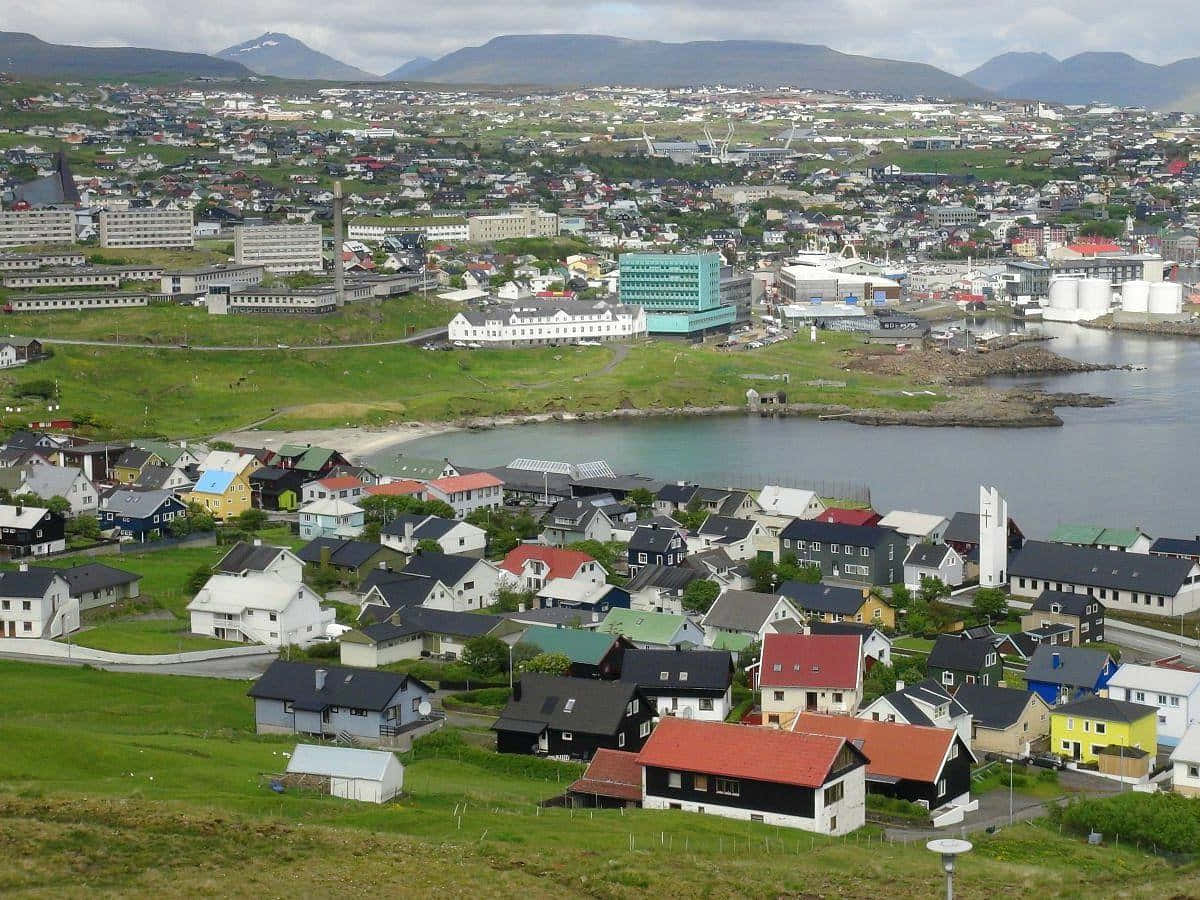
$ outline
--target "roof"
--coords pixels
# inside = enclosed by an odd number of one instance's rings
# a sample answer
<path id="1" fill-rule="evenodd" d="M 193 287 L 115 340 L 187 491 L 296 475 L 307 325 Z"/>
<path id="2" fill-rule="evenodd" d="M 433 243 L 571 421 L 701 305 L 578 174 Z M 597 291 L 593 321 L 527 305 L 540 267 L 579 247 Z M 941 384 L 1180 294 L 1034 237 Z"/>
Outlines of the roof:
<path id="1" fill-rule="evenodd" d="M 0 596 L 12 598 L 43 598 L 54 579 L 60 575 L 56 570 L 38 566 L 30 566 L 27 571 L 10 571 L 0 572 Z"/>
<path id="2" fill-rule="evenodd" d="M 362 633 L 375 643 L 423 633 L 449 635 L 464 637 L 474 637 L 490 633 L 503 619 L 497 616 L 434 609 L 421 606 L 400 607 L 385 621 L 365 626 L 360 629 Z"/>
<path id="3" fill-rule="evenodd" d="M 860 526 L 876 526 L 882 517 L 872 509 L 855 509 L 828 507 L 815 519 L 827 523 Z"/>
<path id="4" fill-rule="evenodd" d="M 758 632 L 762 627 L 780 599 L 778 595 L 736 590 L 726 590 L 714 603 L 702 621 L 703 626 L 733 631 Z"/>
<path id="5" fill-rule="evenodd" d="M 307 662 L 290 662 L 275 660 L 248 691 L 248 697 L 289 701 L 297 708 L 316 712 L 330 706 L 345 706 L 381 712 L 396 694 L 410 682 L 431 693 L 429 686 L 410 676 L 390 671 L 315 665 Z M 322 669 L 326 672 L 324 686 L 318 690 L 316 686 L 316 672 Z"/>
<path id="6" fill-rule="evenodd" d="M 436 516 L 412 514 L 400 514 L 383 527 L 382 533 L 388 535 L 403 536 L 405 532 L 405 526 L 411 524 L 413 528 L 413 536 L 416 540 L 429 539 L 436 540 L 446 534 L 457 525 L 465 524 L 446 519 Z"/>
<path id="7" fill-rule="evenodd" d="M 369 542 L 329 537 L 320 537 L 312 540 L 296 552 L 297 556 L 306 563 L 321 563 L 324 555 L 323 551 L 328 550 L 330 564 L 337 567 L 357 569 L 364 565 L 374 556 L 384 549 L 378 544 Z"/>
<path id="8" fill-rule="evenodd" d="M 702 577 L 700 573 L 691 568 L 682 566 L 668 566 L 655 563 L 642 566 L 626 585 L 626 589 L 631 592 L 647 588 L 655 588 L 671 591 L 683 591 L 688 584 Z"/>
<path id="9" fill-rule="evenodd" d="M 1101 602 L 1092 597 L 1084 594 L 1044 590 L 1032 602 L 1030 608 L 1031 612 L 1050 612 L 1052 604 L 1059 604 L 1061 613 L 1078 617 L 1084 616 L 1088 605 Z"/>
<path id="10" fill-rule="evenodd" d="M 131 447 L 123 452 L 117 460 L 114 465 L 123 468 L 132 468 L 139 469 L 147 463 L 155 454 L 151 451 L 144 449 L 135 447 Z"/>
<path id="11" fill-rule="evenodd" d="M 1172 762 L 1184 762 L 1193 763 L 1200 762 L 1200 725 L 1194 724 L 1188 727 L 1180 741 L 1169 756 Z"/>
<path id="12" fill-rule="evenodd" d="M 506 555 L 500 567 L 514 574 L 521 574 L 526 560 L 540 560 L 548 566 L 547 578 L 573 578 L 584 564 L 596 561 L 590 555 L 580 551 L 538 545 L 520 544 Z"/>
<path id="13" fill-rule="evenodd" d="M 356 488 L 362 488 L 363 484 L 358 478 L 351 476 L 337 476 L 318 479 L 315 483 L 329 490 L 336 490 Z"/>
<path id="14" fill-rule="evenodd" d="M 0 527 L 26 530 L 34 527 L 49 514 L 49 510 L 44 508 L 27 506 L 21 507 L 9 504 L 0 504 Z"/>
<path id="15" fill-rule="evenodd" d="M 909 511 L 893 510 L 883 517 L 879 523 L 879 527 L 892 528 L 902 534 L 917 537 L 925 537 L 947 521 L 944 516 Z"/>
<path id="16" fill-rule="evenodd" d="M 1091 695 L 1051 709 L 1052 715 L 1085 717 L 1095 719 L 1132 723 L 1150 716 L 1157 716 L 1157 707 L 1125 701 L 1120 701 L 1096 695 Z"/>
<path id="17" fill-rule="evenodd" d="M 308 445 L 283 444 L 277 452 L 277 456 L 286 457 L 294 460 L 293 467 L 300 470 L 313 472 L 320 471 L 336 452 L 326 448 Z"/>
<path id="18" fill-rule="evenodd" d="M 778 592 L 794 602 L 795 607 L 809 612 L 826 613 L 854 616 L 866 601 L 869 592 L 861 589 L 829 585 L 822 583 L 813 584 L 796 581 L 786 581 L 778 586 Z"/>
<path id="19" fill-rule="evenodd" d="M 306 514 L 324 516 L 339 517 L 362 513 L 362 509 L 354 504 L 338 498 L 326 498 L 313 501 L 299 508 L 299 512 Z"/>
<path id="20" fill-rule="evenodd" d="M 934 544 L 918 543 L 911 548 L 904 560 L 904 565 L 926 568 L 939 568 L 943 563 L 948 555 L 954 553 L 953 547 L 943 544 Z"/>
<path id="21" fill-rule="evenodd" d="M 1009 575 L 1130 591 L 1135 591 L 1173 597 L 1185 583 L 1195 565 L 1190 560 L 1092 548 L 1080 548 L 1057 543 L 1031 541 L 1010 557 Z"/>
<path id="22" fill-rule="evenodd" d="M 1109 686 L 1143 689 L 1160 693 L 1187 696 L 1195 692 L 1200 683 L 1200 673 L 1163 667 L 1125 663 L 1120 666 L 1109 682 Z"/>
<path id="23" fill-rule="evenodd" d="M 385 619 L 401 608 L 421 606 L 440 583 L 437 579 L 414 575 L 407 575 L 388 570 L 372 569 L 359 586 L 359 592 L 364 598 L 376 591 L 386 608 L 380 609 L 377 604 L 365 604 L 360 610 L 360 619 L 371 621 Z"/>
<path id="24" fill-rule="evenodd" d="M 1141 529 L 1133 528 L 1115 529 L 1083 524 L 1065 524 L 1057 527 L 1049 538 L 1050 542 L 1070 544 L 1128 547 L 1132 546 L 1142 534 Z"/>
<path id="25" fill-rule="evenodd" d="M 610 651 L 615 639 L 613 635 L 575 628 L 534 625 L 527 628 L 519 643 L 529 644 L 546 653 L 563 653 L 574 663 L 598 665 Z"/>
<path id="26" fill-rule="evenodd" d="M 1157 538 L 1150 547 L 1150 554 L 1171 554 L 1185 556 L 1200 556 L 1200 539 L 1189 539 L 1167 538 Z"/>
<path id="27" fill-rule="evenodd" d="M 291 552 L 284 548 L 239 541 L 229 549 L 214 567 L 215 571 L 236 574 L 246 571 L 263 571 L 282 554 Z"/>
<path id="28" fill-rule="evenodd" d="M 1094 688 L 1111 658 L 1105 650 L 1069 646 L 1040 644 L 1030 658 L 1025 675 L 1027 682 L 1039 682 L 1077 687 Z M 1054 667 L 1055 657 L 1058 657 L 1058 668 Z"/>
<path id="29" fill-rule="evenodd" d="M 134 490 L 118 489 L 109 494 L 103 501 L 101 507 L 102 511 L 132 518 L 144 518 L 157 512 L 161 507 L 174 501 L 182 507 L 182 502 L 178 500 L 172 492 L 167 490 L 136 491 Z"/>
<path id="30" fill-rule="evenodd" d="M 608 612 L 605 618 L 596 630 L 611 635 L 623 635 L 633 641 L 654 644 L 669 644 L 673 642 L 682 628 L 689 623 L 688 617 L 681 614 L 672 614 L 613 607 Z"/>
<path id="31" fill-rule="evenodd" d="M 663 717 L 638 755 L 641 765 L 811 788 L 819 787 L 826 782 L 847 741 L 835 736 L 782 730 L 757 726 L 688 720 L 676 717 Z"/>
<path id="32" fill-rule="evenodd" d="M 955 699 L 972 715 L 974 723 L 986 728 L 1005 729 L 1016 723 L 1031 701 L 1045 703 L 1035 692 L 1005 687 L 986 685 L 976 683 L 960 685 L 955 694 Z"/>
<path id="33" fill-rule="evenodd" d="M 516 683 L 513 697 L 491 729 L 499 731 L 512 730 L 535 734 L 546 727 L 590 734 L 610 735 L 615 733 L 626 713 L 626 706 L 638 693 L 637 686 L 627 682 L 526 673 Z"/>
<path id="34" fill-rule="evenodd" d="M 946 669 L 970 672 L 980 672 L 986 667 L 988 654 L 996 654 L 993 638 L 966 638 L 948 634 L 942 634 L 937 637 L 928 657 L 927 666 L 933 669 Z"/>
<path id="35" fill-rule="evenodd" d="M 708 516 L 697 532 L 703 536 L 716 536 L 720 542 L 732 542 L 745 539 L 758 524 L 752 520 L 742 519 L 713 514 Z"/>
<path id="36" fill-rule="evenodd" d="M 385 777 L 388 767 L 394 763 L 399 764 L 394 753 L 387 751 L 371 750 L 332 746 L 299 744 L 294 748 L 285 772 L 297 774 L 307 774 L 381 781 Z"/>
<path id="37" fill-rule="evenodd" d="M 647 694 L 654 695 L 666 692 L 724 691 L 729 688 L 732 678 L 732 664 L 730 654 L 725 651 L 701 649 L 688 650 L 672 649 L 639 649 L 626 650 L 622 662 L 621 679 L 639 684 Z"/>
<path id="38" fill-rule="evenodd" d="M 408 496 L 422 493 L 425 489 L 425 485 L 421 482 L 406 479 L 378 485 L 369 485 L 365 486 L 365 492 L 373 496 Z"/>
<path id="39" fill-rule="evenodd" d="M 24 478 L 28 491 L 46 498 L 57 496 L 68 497 L 72 487 L 82 475 L 82 470 L 75 467 L 64 467 L 52 465 L 33 465 L 26 468 Z"/>
<path id="40" fill-rule="evenodd" d="M 203 471 L 192 490 L 197 493 L 218 494 L 224 494 L 236 477 L 236 472 L 217 469 Z"/>
<path id="41" fill-rule="evenodd" d="M 877 526 L 867 526 L 845 525 L 813 520 L 796 519 L 785 527 L 780 534 L 782 538 L 794 540 L 812 540 L 856 546 L 874 547 L 886 541 L 897 537 L 897 532 L 891 529 Z"/>
<path id="42" fill-rule="evenodd" d="M 200 461 L 198 468 L 202 471 L 215 470 L 221 470 L 235 473 L 239 473 L 255 462 L 255 456 L 237 451 L 210 451 L 204 459 Z"/>
<path id="43" fill-rule="evenodd" d="M 190 611 L 202 611 L 240 613 L 249 608 L 283 612 L 298 596 L 298 587 L 295 583 L 269 573 L 256 572 L 243 575 L 229 574 L 218 572 L 210 577 L 203 587 L 187 605 L 186 609 Z"/>
<path id="44" fill-rule="evenodd" d="M 68 583 L 71 597 L 111 587 L 122 586 L 142 580 L 142 575 L 125 571 L 99 563 L 86 563 L 56 570 Z"/>
<path id="45" fill-rule="evenodd" d="M 482 471 L 461 475 L 454 475 L 436 479 L 430 482 L 430 486 L 435 488 L 444 493 L 448 494 L 485 488 L 503 486 L 503 481 L 491 473 Z"/>
<path id="46" fill-rule="evenodd" d="M 373 461 L 372 466 L 378 473 L 392 477 L 399 477 L 427 481 L 431 479 L 438 478 L 448 465 L 447 460 L 421 458 L 405 455 L 397 455 L 393 460 Z"/>
<path id="47" fill-rule="evenodd" d="M 849 740 L 866 755 L 868 777 L 875 776 L 932 783 L 938 780 L 952 743 L 957 737 L 956 730 L 870 720 L 847 716 L 803 713 L 796 716 L 792 724 L 792 731 L 838 736 Z"/>
<path id="48" fill-rule="evenodd" d="M 943 540 L 950 542 L 978 544 L 980 539 L 980 522 L 978 513 L 956 512 L 951 518 L 949 524 L 943 533 Z"/>
<path id="49" fill-rule="evenodd" d="M 768 634 L 764 636 L 758 683 L 764 687 L 802 686 L 854 690 L 861 681 L 861 641 L 859 637 L 846 635 Z"/>
<path id="50" fill-rule="evenodd" d="M 482 565 L 494 572 L 491 564 L 483 560 L 472 557 L 457 555 L 450 555 L 437 552 L 416 552 L 402 571 L 405 574 L 415 574 L 437 579 L 449 588 L 457 584 L 478 566 Z"/>
<path id="51" fill-rule="evenodd" d="M 770 513 L 796 517 L 804 517 L 809 511 L 810 505 L 815 501 L 819 502 L 816 493 L 810 490 L 783 487 L 778 485 L 765 485 L 759 493 L 757 501 L 764 511 Z"/>
<path id="52" fill-rule="evenodd" d="M 601 748 L 596 751 L 582 777 L 571 784 L 568 790 L 573 793 L 595 795 L 630 801 L 640 801 L 642 797 L 642 767 L 637 753 Z"/>
<path id="53" fill-rule="evenodd" d="M 634 551 L 663 553 L 670 549 L 671 542 L 680 536 L 682 529 L 665 528 L 655 525 L 639 525 L 634 529 L 628 545 L 629 549 Z"/>

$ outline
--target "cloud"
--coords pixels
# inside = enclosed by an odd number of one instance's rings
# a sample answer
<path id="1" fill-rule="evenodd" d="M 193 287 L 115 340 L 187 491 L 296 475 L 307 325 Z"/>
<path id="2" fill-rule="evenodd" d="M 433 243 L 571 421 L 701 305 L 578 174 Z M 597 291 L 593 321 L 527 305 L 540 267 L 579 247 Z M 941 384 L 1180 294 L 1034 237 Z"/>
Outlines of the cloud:
<path id="1" fill-rule="evenodd" d="M 1061 58 L 1087 50 L 1122 50 L 1150 62 L 1163 63 L 1194 54 L 1200 27 L 1193 16 L 1181 20 L 1177 0 L 1146 0 L 1135 7 L 1109 0 L 1062 0 L 1054 5 L 1024 0 L 1007 3 L 940 0 L 802 0 L 784 5 L 775 0 L 742 0 L 734 4 L 700 0 L 550 0 L 519 7 L 478 0 L 441 4 L 390 4 L 375 0 L 342 0 L 334 8 L 291 0 L 208 0 L 200 5 L 193 0 L 5 0 L 7 29 L 29 31 L 49 41 L 95 45 L 136 45 L 211 53 L 269 31 L 285 32 L 340 60 L 382 74 L 412 56 L 437 56 L 508 33 L 593 33 L 672 41 L 738 38 L 825 44 L 846 52 L 927 62 L 960 73 L 1005 50 L 1044 50 Z"/>

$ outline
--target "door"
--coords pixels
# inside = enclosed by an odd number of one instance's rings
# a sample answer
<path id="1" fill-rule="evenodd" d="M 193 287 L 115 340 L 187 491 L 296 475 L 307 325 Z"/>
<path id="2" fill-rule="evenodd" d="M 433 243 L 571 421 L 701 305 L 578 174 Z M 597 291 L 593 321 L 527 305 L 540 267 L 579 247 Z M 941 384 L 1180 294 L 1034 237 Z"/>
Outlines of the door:
<path id="1" fill-rule="evenodd" d="M 544 730 L 538 737 L 538 749 L 542 752 L 548 752 L 549 748 L 548 737 L 548 732 Z"/>
<path id="2" fill-rule="evenodd" d="M 324 709 L 323 708 L 321 717 L 323 726 L 330 724 L 331 718 L 330 711 L 328 707 Z"/>
<path id="3" fill-rule="evenodd" d="M 1073 742 L 1072 747 L 1072 756 L 1075 761 L 1080 760 L 1081 756 L 1081 746 L 1080 742 Z"/>
<path id="4" fill-rule="evenodd" d="M 806 709 L 809 711 L 815 711 L 817 708 L 817 692 L 809 691 L 811 692 L 806 692 Z"/>

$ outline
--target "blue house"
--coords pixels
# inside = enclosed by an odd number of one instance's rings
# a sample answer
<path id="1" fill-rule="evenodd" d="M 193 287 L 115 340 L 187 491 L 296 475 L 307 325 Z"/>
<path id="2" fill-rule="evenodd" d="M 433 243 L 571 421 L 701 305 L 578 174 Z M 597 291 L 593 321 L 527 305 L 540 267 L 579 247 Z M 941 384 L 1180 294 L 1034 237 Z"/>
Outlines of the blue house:
<path id="1" fill-rule="evenodd" d="M 647 565 L 671 566 L 681 564 L 687 554 L 686 542 L 680 529 L 653 522 L 635 528 L 628 545 L 628 563 L 630 574 L 634 575 Z"/>
<path id="2" fill-rule="evenodd" d="M 116 529 L 142 540 L 152 532 L 165 533 L 170 522 L 186 514 L 186 506 L 170 491 L 148 491 L 116 490 L 102 501 L 99 513 L 100 526 L 102 530 Z"/>
<path id="3" fill-rule="evenodd" d="M 1029 662 L 1026 673 L 1028 689 L 1036 693 L 1051 706 L 1069 702 L 1095 694 L 1104 689 L 1117 670 L 1117 665 L 1106 651 L 1098 649 L 1045 644 L 1039 644 Z"/>

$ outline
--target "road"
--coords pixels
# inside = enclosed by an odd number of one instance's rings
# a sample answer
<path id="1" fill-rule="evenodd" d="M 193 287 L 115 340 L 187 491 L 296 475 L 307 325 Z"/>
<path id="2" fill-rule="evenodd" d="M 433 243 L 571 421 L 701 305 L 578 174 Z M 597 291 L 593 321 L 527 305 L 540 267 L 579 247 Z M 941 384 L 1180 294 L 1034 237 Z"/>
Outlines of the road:
<path id="1" fill-rule="evenodd" d="M 138 665 L 107 663 L 94 660 L 0 652 L 0 658 L 54 665 L 82 666 L 86 665 L 107 671 L 162 675 L 179 675 L 244 680 L 254 679 L 261 675 L 276 657 L 272 655 L 224 658 L 184 663 L 146 664 Z"/>
<path id="2" fill-rule="evenodd" d="M 446 338 L 447 327 L 441 326 L 420 331 L 403 338 L 374 342 L 340 343 L 316 345 L 222 345 L 218 346 L 190 344 L 186 346 L 176 343 L 155 343 L 78 340 L 38 337 L 43 344 L 144 350 L 186 350 L 202 352 L 228 352 L 273 351 L 303 352 L 370 348 L 417 344 Z"/>

